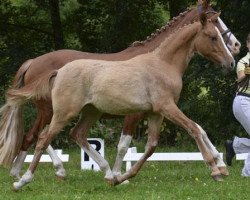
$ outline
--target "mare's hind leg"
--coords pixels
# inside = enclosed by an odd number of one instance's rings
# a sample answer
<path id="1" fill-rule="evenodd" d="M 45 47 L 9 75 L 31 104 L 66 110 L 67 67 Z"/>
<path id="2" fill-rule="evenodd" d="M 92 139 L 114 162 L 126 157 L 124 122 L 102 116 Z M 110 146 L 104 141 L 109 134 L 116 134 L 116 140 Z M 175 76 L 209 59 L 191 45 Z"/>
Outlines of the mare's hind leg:
<path id="1" fill-rule="evenodd" d="M 159 135 L 160 131 L 160 127 L 162 123 L 163 119 L 163 118 L 161 115 L 157 114 L 150 114 L 148 117 L 148 139 L 147 143 L 145 147 L 145 151 L 142 157 L 134 164 L 130 170 L 125 173 L 121 175 L 116 177 L 117 181 L 116 184 L 122 183 L 124 181 L 132 177 L 136 176 L 142 166 L 147 159 L 152 155 L 155 150 L 158 143 Z"/>
<path id="2" fill-rule="evenodd" d="M 47 102 L 42 100 L 40 101 L 35 102 L 38 112 L 37 117 L 33 126 L 30 130 L 24 137 L 20 152 L 19 153 L 13 164 L 10 174 L 18 179 L 20 178 L 20 173 L 25 159 L 27 154 L 27 151 L 30 147 L 33 144 L 37 141 L 39 133 L 41 132 L 46 125 L 50 123 L 53 113 L 52 114 L 51 102 Z M 65 168 L 64 170 L 63 164 L 59 157 L 56 154 L 52 147 L 49 144 L 47 151 L 51 158 L 54 166 L 56 169 L 56 175 L 61 178 L 64 178 L 66 175 Z"/>
<path id="3" fill-rule="evenodd" d="M 79 146 L 98 164 L 101 170 L 105 173 L 105 177 L 104 177 L 110 184 L 114 184 L 114 177 L 109 165 L 107 161 L 90 145 L 89 144 L 87 140 L 87 135 L 89 130 L 101 116 L 103 114 L 94 107 L 90 105 L 88 105 L 82 110 L 81 117 L 78 122 L 76 126 L 72 129 L 70 135 L 72 139 L 74 139 Z"/>
<path id="4" fill-rule="evenodd" d="M 118 146 L 118 149 L 116 158 L 115 163 L 113 167 L 112 171 L 115 176 L 121 175 L 121 171 L 122 163 L 124 157 L 128 149 L 132 139 L 132 136 L 135 134 L 136 130 L 137 127 L 141 119 L 142 120 L 145 116 L 145 114 L 143 113 L 138 113 L 134 114 L 125 116 L 123 125 L 123 129 L 121 135 Z"/>
<path id="5" fill-rule="evenodd" d="M 62 160 L 60 159 L 51 145 L 50 144 L 46 150 L 50 157 L 53 163 L 53 165 L 56 171 L 55 173 L 58 178 L 60 179 L 64 179 L 66 176 L 66 172 L 64 168 Z"/>
<path id="6" fill-rule="evenodd" d="M 201 131 L 202 136 L 204 141 L 208 148 L 211 152 L 216 162 L 217 166 L 219 169 L 222 175 L 227 176 L 229 175 L 229 173 L 227 169 L 226 165 L 223 160 L 223 158 L 217 150 L 216 148 L 209 139 L 205 131 L 197 124 L 197 125 Z"/>
<path id="7" fill-rule="evenodd" d="M 204 160 L 212 170 L 211 176 L 216 180 L 218 181 L 222 180 L 221 175 L 221 173 L 217 166 L 212 154 L 211 153 L 209 149 L 208 151 L 207 145 L 204 143 L 203 136 L 202 132 L 199 126 L 194 122 L 184 115 L 174 103 L 173 104 L 169 104 L 166 106 L 162 108 L 161 113 L 168 119 L 184 128 L 195 140 L 197 144 L 199 149 L 201 152 L 204 159 Z"/>

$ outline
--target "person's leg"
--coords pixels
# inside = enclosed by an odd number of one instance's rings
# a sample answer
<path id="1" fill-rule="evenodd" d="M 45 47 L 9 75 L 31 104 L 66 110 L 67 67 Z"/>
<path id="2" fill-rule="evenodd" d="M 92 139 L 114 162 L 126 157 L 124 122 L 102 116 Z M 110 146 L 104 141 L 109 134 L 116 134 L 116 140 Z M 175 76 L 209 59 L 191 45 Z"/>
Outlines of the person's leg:
<path id="1" fill-rule="evenodd" d="M 250 98 L 248 97 L 240 96 L 236 96 L 233 103 L 233 112 L 235 117 L 240 123 L 249 135 L 250 135 Z M 243 138 L 235 137 L 231 144 L 228 141 L 228 146 L 226 146 L 227 154 L 227 158 L 229 157 L 228 154 L 229 151 L 228 150 L 232 151 L 235 153 L 250 153 L 250 139 L 246 138 Z M 243 170 L 247 168 L 246 161 L 247 161 L 246 159 L 245 164 Z M 232 157 L 230 157 L 229 162 L 232 161 Z"/>
<path id="2" fill-rule="evenodd" d="M 237 154 L 244 153 L 249 153 L 250 151 L 250 139 L 246 138 L 240 138 L 236 136 L 235 137 L 233 141 L 233 148 L 236 154 L 237 152 Z"/>
<path id="3" fill-rule="evenodd" d="M 249 124 L 250 118 L 250 99 L 249 97 L 241 96 L 236 96 L 233 103 L 233 112 L 235 117 L 240 123 L 249 135 L 250 135 L 250 122 Z"/>
<path id="4" fill-rule="evenodd" d="M 250 153 L 248 153 L 248 155 L 245 161 L 244 162 L 244 166 L 242 170 L 242 174 L 241 175 L 245 177 L 250 177 Z"/>

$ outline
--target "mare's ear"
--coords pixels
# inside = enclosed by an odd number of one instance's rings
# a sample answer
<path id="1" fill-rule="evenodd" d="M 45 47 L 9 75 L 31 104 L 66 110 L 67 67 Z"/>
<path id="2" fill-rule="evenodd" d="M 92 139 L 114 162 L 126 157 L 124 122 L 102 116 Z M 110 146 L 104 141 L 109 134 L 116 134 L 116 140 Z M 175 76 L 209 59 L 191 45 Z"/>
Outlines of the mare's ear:
<path id="1" fill-rule="evenodd" d="M 211 21 L 214 22 L 218 19 L 221 13 L 219 12 L 215 14 L 211 17 L 210 18 Z"/>
<path id="2" fill-rule="evenodd" d="M 210 0 L 198 0 L 197 3 L 198 5 L 202 5 L 203 9 L 205 10 L 209 7 L 210 3 Z"/>
<path id="3" fill-rule="evenodd" d="M 205 26 L 207 22 L 207 15 L 203 12 L 202 12 L 199 17 L 200 17 L 200 21 L 203 27 L 204 26 Z"/>

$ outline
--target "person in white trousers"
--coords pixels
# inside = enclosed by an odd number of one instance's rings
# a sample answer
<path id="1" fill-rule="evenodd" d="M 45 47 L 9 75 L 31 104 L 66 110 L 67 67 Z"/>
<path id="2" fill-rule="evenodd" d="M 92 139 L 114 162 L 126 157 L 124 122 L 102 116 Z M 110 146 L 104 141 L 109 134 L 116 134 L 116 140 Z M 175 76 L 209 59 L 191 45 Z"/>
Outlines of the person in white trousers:
<path id="1" fill-rule="evenodd" d="M 235 97 L 233 103 L 233 112 L 235 117 L 240 123 L 244 128 L 250 137 L 250 80 L 250 32 L 247 38 L 247 44 L 248 52 L 246 56 L 240 59 L 237 65 L 237 75 L 238 89 Z M 233 157 L 235 156 L 235 153 L 249 153 L 245 161 L 244 162 L 244 166 L 241 175 L 246 177 L 250 177 L 250 139 L 246 138 L 234 137 L 234 141 L 227 140 L 225 144 L 226 150 L 226 161 L 229 166 L 231 166 Z"/>

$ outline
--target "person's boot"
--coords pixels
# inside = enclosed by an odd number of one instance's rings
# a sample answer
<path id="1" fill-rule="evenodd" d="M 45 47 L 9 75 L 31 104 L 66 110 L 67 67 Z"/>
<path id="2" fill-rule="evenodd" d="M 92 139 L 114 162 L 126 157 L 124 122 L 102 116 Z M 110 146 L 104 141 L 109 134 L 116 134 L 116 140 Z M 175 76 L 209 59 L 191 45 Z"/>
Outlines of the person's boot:
<path id="1" fill-rule="evenodd" d="M 232 164 L 232 159 L 234 158 L 235 154 L 235 152 L 233 148 L 233 141 L 229 140 L 226 140 L 225 144 L 226 152 L 226 162 L 228 166 L 231 166 Z"/>

